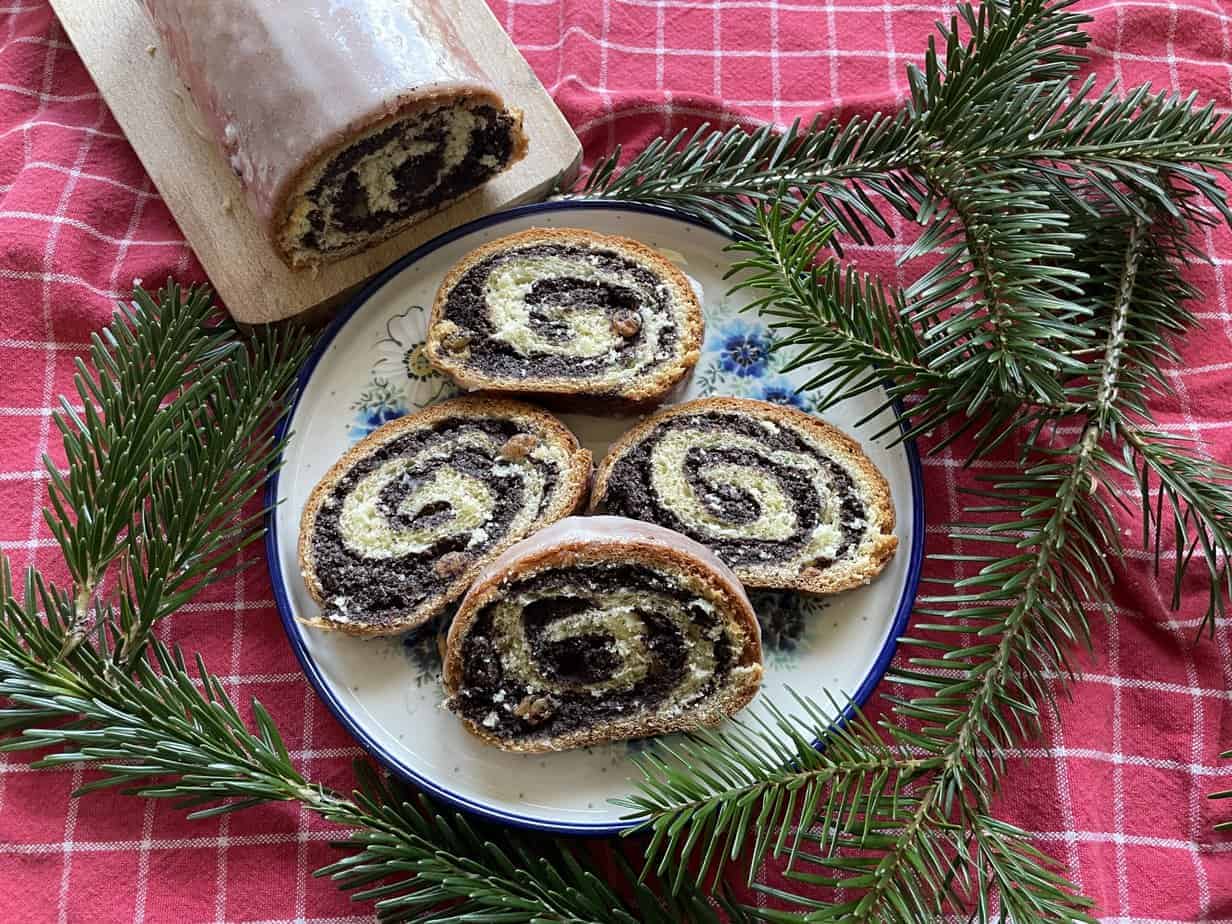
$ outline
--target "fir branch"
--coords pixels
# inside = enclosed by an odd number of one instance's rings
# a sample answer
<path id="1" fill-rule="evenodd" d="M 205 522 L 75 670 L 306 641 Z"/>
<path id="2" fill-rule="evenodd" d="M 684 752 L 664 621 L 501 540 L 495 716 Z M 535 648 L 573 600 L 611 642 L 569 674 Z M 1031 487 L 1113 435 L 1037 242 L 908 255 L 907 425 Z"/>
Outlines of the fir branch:
<path id="1" fill-rule="evenodd" d="M 1039 703 L 1052 701 L 1046 676 L 1068 673 L 1066 650 L 1075 639 L 1089 636 L 1083 604 L 1107 601 L 1107 551 L 1118 549 L 1119 533 L 1109 504 L 1088 502 L 1110 457 L 1100 441 L 1111 425 L 1142 254 L 1143 227 L 1135 225 L 1125 240 L 1104 349 L 1091 383 L 1091 403 L 1076 444 L 1055 450 L 1032 439 L 1027 448 L 1037 459 L 1015 478 L 995 480 L 970 513 L 996 516 L 996 522 L 956 527 L 953 538 L 1011 545 L 1012 552 L 962 558 L 981 567 L 977 574 L 954 583 L 954 594 L 924 598 L 916 608 L 923 621 L 902 643 L 927 653 L 913 657 L 891 679 L 921 692 L 913 698 L 890 697 L 898 722 L 881 722 L 882 737 L 864 723 L 837 738 L 838 748 L 832 758 L 808 758 L 754 741 L 743 731 L 731 737 L 716 732 L 675 756 L 676 766 L 650 762 L 636 807 L 654 834 L 647 863 L 701 854 L 703 869 L 734 858 L 733 833 L 756 816 L 754 862 L 783 850 L 789 826 L 798 831 L 788 851 L 788 878 L 809 886 L 841 887 L 853 897 L 843 903 L 774 890 L 809 910 L 809 920 L 917 921 L 960 910 L 989 883 L 1016 882 L 1015 895 L 1002 899 L 1041 920 L 1087 920 L 1084 901 L 1034 853 L 1026 839 L 989 826 L 987 805 L 1004 769 L 997 755 L 1038 731 Z M 748 256 L 740 268 L 760 271 L 770 303 L 814 304 L 825 301 L 814 271 L 792 250 L 794 221 L 768 212 L 761 237 L 737 246 Z M 803 729 L 777 715 L 778 732 L 799 747 L 814 734 L 828 747 L 835 734 L 820 714 L 811 712 Z M 972 646 L 934 641 L 918 632 L 974 632 L 981 641 Z M 816 847 L 802 852 L 801 839 Z"/>
<path id="2" fill-rule="evenodd" d="M 83 617 L 108 566 L 123 553 L 120 540 L 135 519 L 148 481 L 144 463 L 165 457 L 175 435 L 174 427 L 163 426 L 181 418 L 202 399 L 213 383 L 206 377 L 192 383 L 189 372 L 210 361 L 224 358 L 241 347 L 227 336 L 203 330 L 203 324 L 213 311 L 207 290 L 192 290 L 184 300 L 174 288 L 168 292 L 166 314 L 139 288 L 131 306 L 120 306 L 113 324 L 91 338 L 90 358 L 95 374 L 79 358 L 74 382 L 84 410 L 79 414 L 65 399 L 52 419 L 61 433 L 69 468 L 63 476 L 45 459 L 51 478 L 49 494 L 52 507 L 45 515 L 79 591 L 78 616 Z M 111 452 L 111 447 L 122 439 L 129 453 Z M 77 511 L 90 510 L 95 516 L 81 518 Z"/>
<path id="3" fill-rule="evenodd" d="M 629 833 L 652 832 L 646 864 L 662 877 L 674 869 L 673 888 L 678 888 L 690 875 L 704 881 L 713 871 L 734 860 L 753 842 L 746 864 L 750 884 L 756 868 L 772 853 L 794 862 L 807 828 L 859 827 L 866 837 L 874 818 L 898 813 L 897 797 L 903 785 L 922 772 L 941 768 L 939 758 L 912 758 L 907 750 L 886 743 L 857 709 L 849 723 L 834 723 L 832 715 L 810 700 L 795 697 L 806 718 L 792 717 L 770 704 L 749 720 L 736 720 L 722 731 L 704 730 L 688 736 L 678 747 L 664 745 L 640 758 L 641 792 L 617 803 L 631 809 L 638 823 Z M 681 862 L 700 855 L 696 870 Z M 801 823 L 788 835 L 798 812 Z M 876 808 L 871 808 L 865 799 L 876 799 Z"/>
<path id="4" fill-rule="evenodd" d="M 1049 386 L 1049 394 L 1027 393 L 1022 380 L 1007 389 L 994 363 L 978 364 L 974 357 L 990 354 L 988 336 L 977 342 L 968 335 L 983 323 L 970 312 L 950 317 L 941 325 L 935 316 L 909 308 L 902 293 L 889 294 L 879 281 L 842 270 L 833 258 L 818 265 L 817 255 L 831 238 L 832 226 L 822 225 L 798 208 L 794 213 L 774 204 L 757 212 L 756 235 L 734 242 L 729 249 L 737 256 L 728 275 L 736 278 L 733 290 L 753 294 L 746 309 L 768 319 L 777 338 L 775 347 L 788 353 L 785 371 L 820 366 L 820 370 L 801 387 L 821 391 L 816 407 L 823 412 L 840 400 L 884 390 L 885 400 L 856 423 L 860 427 L 900 400 L 912 396 L 911 428 L 899 434 L 897 421 L 872 434 L 876 440 L 894 432 L 898 441 L 928 433 L 945 421 L 961 418 L 974 427 L 982 410 L 991 414 L 979 436 L 988 452 L 1024 422 L 1082 411 L 1085 407 Z M 966 349 L 952 349 L 938 357 L 934 346 L 962 339 L 950 332 L 958 328 L 966 330 Z M 1090 371 L 1088 366 L 1069 359 L 1064 365 L 1073 373 Z M 1040 335 L 1017 311 L 1007 324 L 1021 325 Z M 1024 355 L 1035 355 L 1037 343 L 1017 347 Z M 1040 369 L 1048 368 L 1047 357 L 1038 359 Z M 932 451 L 943 449 L 949 441 L 940 441 Z"/>
<path id="5" fill-rule="evenodd" d="M 155 623 L 190 599 L 201 586 L 220 577 L 237 549 L 261 537 L 263 513 L 243 510 L 281 451 L 273 431 L 311 340 L 297 333 L 276 338 L 268 331 L 246 336 L 227 320 L 217 318 L 208 288 L 192 288 L 186 293 L 172 282 L 154 299 L 138 286 L 130 305 L 121 305 L 111 324 L 92 338 L 88 365 L 79 359 L 74 379 L 81 410 L 64 400 L 52 419 L 63 439 L 67 463 L 63 473 L 47 458 L 50 506 L 44 515 L 75 581 L 75 623 L 65 642 L 70 647 L 80 640 L 91 608 L 110 567 L 118 566 L 120 644 L 114 654 L 120 662 L 133 663 Z"/>
<path id="6" fill-rule="evenodd" d="M 1202 626 L 1213 639 L 1218 618 L 1225 615 L 1232 588 L 1232 468 L 1194 454 L 1188 440 L 1123 422 L 1118 433 L 1124 442 L 1124 462 L 1116 468 L 1134 478 L 1140 497 L 1144 549 L 1151 549 L 1153 537 L 1155 571 L 1158 575 L 1164 536 L 1168 538 L 1175 561 L 1172 570 L 1172 607 L 1179 607 L 1185 577 L 1194 558 L 1200 559 L 1207 571 L 1208 602 Z"/>

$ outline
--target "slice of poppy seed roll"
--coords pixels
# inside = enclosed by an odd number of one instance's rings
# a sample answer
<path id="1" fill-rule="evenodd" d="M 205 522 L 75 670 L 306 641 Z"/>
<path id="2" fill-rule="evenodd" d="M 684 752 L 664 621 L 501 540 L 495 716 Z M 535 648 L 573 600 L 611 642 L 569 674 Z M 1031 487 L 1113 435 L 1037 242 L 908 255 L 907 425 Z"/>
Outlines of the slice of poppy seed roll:
<path id="1" fill-rule="evenodd" d="M 449 271 L 438 291 L 432 313 L 426 354 L 433 365 L 464 388 L 528 394 L 557 405 L 602 412 L 623 413 L 657 404 L 689 373 L 700 355 L 704 323 L 698 298 L 687 278 L 666 257 L 634 240 L 572 229 L 531 229 L 493 241 L 471 252 Z"/>
<path id="2" fill-rule="evenodd" d="M 733 572 L 702 546 L 670 530 L 620 517 L 568 517 L 514 545 L 484 570 L 462 603 L 448 633 L 443 677 L 450 707 L 474 735 L 505 750 L 528 752 L 549 751 L 714 726 L 747 705 L 758 690 L 763 673 L 759 624 L 743 589 Z"/>
<path id="3" fill-rule="evenodd" d="M 748 586 L 832 594 L 867 583 L 882 570 L 897 548 L 894 508 L 887 481 L 852 438 L 826 423 L 796 409 L 749 399 L 706 398 L 671 407 L 643 420 L 613 445 L 597 469 L 590 508 L 657 523 L 683 533 L 712 549 Z"/>
<path id="4" fill-rule="evenodd" d="M 383 425 L 345 454 L 325 475 L 310 496 L 302 515 L 298 551 L 304 581 L 321 611 L 306 624 L 356 635 L 391 635 L 422 625 L 462 595 L 480 569 L 517 540 L 575 510 L 583 502 L 591 473 L 591 456 L 563 424 L 546 412 L 518 401 L 459 397 Z"/>

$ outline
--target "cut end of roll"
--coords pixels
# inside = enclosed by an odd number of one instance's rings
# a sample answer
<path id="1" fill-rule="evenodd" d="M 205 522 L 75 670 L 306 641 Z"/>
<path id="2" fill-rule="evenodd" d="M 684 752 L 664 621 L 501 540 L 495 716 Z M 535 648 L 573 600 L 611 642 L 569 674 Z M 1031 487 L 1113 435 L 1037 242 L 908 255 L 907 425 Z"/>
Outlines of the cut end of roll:
<path id="1" fill-rule="evenodd" d="M 284 259 L 296 267 L 331 261 L 361 251 L 465 197 L 522 158 L 527 146 L 520 111 L 507 108 L 493 93 L 465 93 L 416 104 L 334 148 L 307 172 L 287 202 L 277 242 Z"/>

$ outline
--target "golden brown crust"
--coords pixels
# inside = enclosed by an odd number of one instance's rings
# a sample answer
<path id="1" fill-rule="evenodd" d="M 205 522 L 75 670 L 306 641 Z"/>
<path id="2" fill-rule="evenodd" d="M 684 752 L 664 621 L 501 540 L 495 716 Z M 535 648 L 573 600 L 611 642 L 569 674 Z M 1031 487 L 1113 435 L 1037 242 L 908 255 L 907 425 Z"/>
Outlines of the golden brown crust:
<path id="1" fill-rule="evenodd" d="M 760 628 L 756 615 L 742 590 L 728 579 L 699 558 L 677 548 L 642 538 L 618 539 L 575 539 L 533 550 L 483 574 L 467 594 L 450 627 L 446 641 L 443 681 L 447 695 L 453 696 L 462 684 L 462 641 L 484 607 L 502 594 L 506 583 L 512 579 L 522 579 L 553 568 L 569 568 L 581 563 L 613 560 L 643 564 L 658 569 L 666 568 L 682 575 L 701 594 L 738 625 L 744 642 L 731 677 L 737 681 L 702 709 L 692 709 L 664 717 L 656 716 L 605 721 L 605 730 L 577 729 L 555 737 L 510 741 L 499 738 L 480 725 L 461 716 L 464 727 L 480 739 L 508 751 L 535 753 L 591 746 L 624 738 L 645 737 L 716 726 L 748 704 L 758 692 L 763 674 Z"/>
<path id="2" fill-rule="evenodd" d="M 765 418 L 801 432 L 841 457 L 849 471 L 857 472 L 866 494 L 865 500 L 870 522 L 879 525 L 879 532 L 869 537 L 859 555 L 824 569 L 811 568 L 789 575 L 769 575 L 760 569 L 732 566 L 747 587 L 789 590 L 813 594 L 832 594 L 867 584 L 882 571 L 897 549 L 898 539 L 893 533 L 895 526 L 895 510 L 888 482 L 863 451 L 861 444 L 845 432 L 818 418 L 794 408 L 750 399 L 730 397 L 711 397 L 699 399 L 662 409 L 626 431 L 610 448 L 596 468 L 589 507 L 591 513 L 601 509 L 607 492 L 608 479 L 616 462 L 660 424 L 670 418 L 708 412 L 727 412 Z"/>
<path id="3" fill-rule="evenodd" d="M 635 414 L 656 406 L 688 375 L 700 357 L 704 328 L 701 306 L 690 282 L 680 269 L 659 251 L 632 239 L 580 229 L 530 228 L 484 244 L 469 253 L 449 270 L 439 288 L 432 307 L 425 353 L 433 367 L 465 389 L 531 395 L 536 399 L 574 410 L 616 415 Z M 490 255 L 526 244 L 545 242 L 584 247 L 601 246 L 629 256 L 651 267 L 666 283 L 674 298 L 688 307 L 687 324 L 680 332 L 680 355 L 644 377 L 633 387 L 610 393 L 588 392 L 585 380 L 558 378 L 529 378 L 503 383 L 472 372 L 453 360 L 440 345 L 446 332 L 443 319 L 444 303 L 455 285 L 470 268 Z"/>
<path id="4" fill-rule="evenodd" d="M 392 223 L 361 242 L 312 258 L 297 258 L 285 234 L 293 202 L 315 184 L 319 175 L 332 159 L 346 147 L 367 136 L 378 132 L 394 122 L 451 100 L 457 102 L 467 101 L 475 105 L 488 105 L 513 117 L 514 121 L 511 132 L 514 144 L 509 161 L 494 176 L 500 175 L 524 157 L 528 147 L 528 139 L 524 131 L 522 110 L 507 107 L 499 93 L 484 88 L 442 89 L 420 94 L 411 94 L 405 102 L 383 118 L 363 126 L 361 131 L 348 133 L 318 146 L 282 190 L 266 232 L 280 258 L 289 266 L 297 269 L 333 262 L 371 248 L 415 224 L 479 191 L 488 181 L 481 183 L 457 196 Z"/>
<path id="5" fill-rule="evenodd" d="M 587 496 L 592 468 L 591 453 L 581 447 L 575 435 L 554 416 L 534 406 L 504 398 L 462 397 L 431 405 L 420 411 L 385 424 L 348 450 L 326 473 L 310 494 L 302 513 L 297 548 L 301 574 L 311 597 L 321 607 L 326 606 L 326 595 L 315 573 L 311 540 L 318 511 L 337 483 L 351 468 L 375 449 L 410 431 L 450 417 L 509 418 L 531 423 L 548 442 L 565 447 L 569 453 L 569 468 L 561 474 L 565 492 L 536 524 L 537 528 L 569 515 L 581 507 Z M 392 635 L 423 625 L 464 593 L 482 569 L 522 536 L 507 537 L 460 572 L 444 593 L 433 596 L 399 620 L 379 623 L 339 622 L 328 619 L 322 611 L 316 618 L 299 618 L 303 624 L 363 637 Z"/>

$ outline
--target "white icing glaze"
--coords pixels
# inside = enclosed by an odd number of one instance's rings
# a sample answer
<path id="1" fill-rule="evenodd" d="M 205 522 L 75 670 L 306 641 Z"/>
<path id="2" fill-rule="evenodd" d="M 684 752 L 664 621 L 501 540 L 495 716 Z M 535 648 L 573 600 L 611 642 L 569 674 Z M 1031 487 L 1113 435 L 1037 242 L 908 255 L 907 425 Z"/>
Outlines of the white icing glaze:
<path id="1" fill-rule="evenodd" d="M 519 563 L 540 553 L 557 547 L 579 543 L 604 546 L 638 544 L 651 545 L 680 552 L 692 558 L 726 585 L 727 592 L 751 612 L 752 608 L 742 584 L 734 572 L 706 547 L 684 535 L 656 524 L 615 516 L 569 516 L 514 544 L 499 556 L 481 572 L 476 581 L 476 586 L 501 573 L 516 569 Z"/>
<path id="2" fill-rule="evenodd" d="M 278 209 L 299 174 L 338 143 L 425 96 L 470 90 L 492 92 L 489 80 L 434 3 L 416 0 L 143 0 L 161 38 L 213 135 L 245 187 L 255 215 L 272 237 Z"/>

